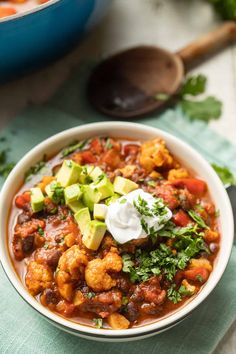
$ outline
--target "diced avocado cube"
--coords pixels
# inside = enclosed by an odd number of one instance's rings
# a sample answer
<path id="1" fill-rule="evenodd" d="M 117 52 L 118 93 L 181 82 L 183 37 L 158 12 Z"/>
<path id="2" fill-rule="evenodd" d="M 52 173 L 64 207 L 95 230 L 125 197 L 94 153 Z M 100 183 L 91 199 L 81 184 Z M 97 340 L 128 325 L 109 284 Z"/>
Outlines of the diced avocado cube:
<path id="1" fill-rule="evenodd" d="M 114 191 L 119 194 L 124 195 L 128 194 L 129 193 L 134 190 L 139 188 L 138 184 L 137 184 L 131 180 L 123 177 L 117 176 L 115 179 L 114 184 L 113 182 L 114 187 Z"/>
<path id="2" fill-rule="evenodd" d="M 106 224 L 100 221 L 95 220 L 91 220 L 93 221 L 90 221 L 88 225 L 87 225 L 83 234 L 82 241 L 87 248 L 95 251 L 96 250 L 98 249 L 105 234 L 106 230 Z"/>
<path id="3" fill-rule="evenodd" d="M 71 160 L 64 160 L 62 166 L 59 171 L 56 177 L 57 181 L 61 184 L 62 187 L 66 187 L 73 184 L 78 182 L 79 181 L 79 177 L 82 169 L 80 165 Z"/>
<path id="4" fill-rule="evenodd" d="M 105 202 L 106 205 L 109 205 L 113 203 L 122 196 L 118 195 L 120 194 L 114 193 L 114 195 L 106 199 Z"/>
<path id="5" fill-rule="evenodd" d="M 64 204 L 64 189 L 59 182 L 55 181 L 52 181 L 51 183 L 46 186 L 45 191 L 49 198 L 55 203 L 60 204 L 60 203 Z"/>
<path id="6" fill-rule="evenodd" d="M 101 193 L 101 200 L 105 199 L 113 195 L 114 193 L 114 189 L 113 185 L 110 181 L 105 174 L 101 174 L 96 181 L 91 184 L 90 183 L 91 188 L 96 189 Z"/>
<path id="7" fill-rule="evenodd" d="M 79 226 L 81 233 L 84 234 L 85 229 L 91 220 L 89 209 L 86 207 L 77 212 L 74 216 L 75 219 Z"/>
<path id="8" fill-rule="evenodd" d="M 107 211 L 107 206 L 104 204 L 94 204 L 94 208 L 93 213 L 94 219 L 101 220 L 105 220 L 106 215 Z"/>
<path id="9" fill-rule="evenodd" d="M 83 188 L 83 194 L 82 199 L 84 204 L 88 207 L 90 211 L 93 211 L 94 204 L 99 202 L 101 199 L 102 194 L 99 192 L 97 188 L 93 188 L 90 183 L 90 185 L 84 185 Z"/>
<path id="10" fill-rule="evenodd" d="M 67 206 L 74 212 L 72 213 L 76 213 L 80 210 L 86 207 L 85 206 L 79 199 L 78 201 L 74 201 L 67 204 Z"/>
<path id="11" fill-rule="evenodd" d="M 101 169 L 101 168 L 97 166 L 97 167 L 94 168 L 89 174 L 93 181 L 96 181 L 97 180 L 99 176 L 104 175 L 104 173 Z"/>
<path id="12" fill-rule="evenodd" d="M 82 167 L 82 169 L 81 173 L 79 177 L 79 183 L 84 184 L 88 184 L 92 182 L 92 179 L 89 174 L 93 171 L 94 167 L 95 166 L 90 165 L 86 165 Z"/>
<path id="13" fill-rule="evenodd" d="M 42 192 L 40 188 L 36 187 L 35 188 L 31 188 L 31 207 L 34 213 L 38 212 L 42 210 L 44 206 L 44 197 Z"/>
<path id="14" fill-rule="evenodd" d="M 82 191 L 79 185 L 80 184 L 74 184 L 65 188 L 64 192 L 66 204 L 70 203 L 71 202 L 75 202 L 73 201 L 79 200 L 82 195 Z"/>

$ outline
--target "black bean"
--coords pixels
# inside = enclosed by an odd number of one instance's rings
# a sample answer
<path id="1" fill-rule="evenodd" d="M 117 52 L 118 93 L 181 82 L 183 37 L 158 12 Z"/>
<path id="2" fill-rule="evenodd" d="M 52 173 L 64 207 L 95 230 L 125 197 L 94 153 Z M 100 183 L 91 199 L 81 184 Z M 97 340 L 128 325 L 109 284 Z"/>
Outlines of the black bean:
<path id="1" fill-rule="evenodd" d="M 128 318 L 131 322 L 133 322 L 137 320 L 139 316 L 139 311 L 138 306 L 133 303 L 135 302 L 129 302 L 127 305 L 126 309 L 126 313 Z"/>
<path id="2" fill-rule="evenodd" d="M 47 264 L 54 269 L 56 269 L 59 259 L 60 258 L 62 253 L 58 250 L 52 250 L 52 251 L 50 250 L 47 255 Z"/>
<path id="3" fill-rule="evenodd" d="M 22 224 L 30 220 L 30 216 L 29 215 L 25 213 L 21 213 L 18 217 L 17 219 L 17 223 L 20 224 Z"/>
<path id="4" fill-rule="evenodd" d="M 46 289 L 44 293 L 45 293 L 45 297 L 47 304 L 57 304 L 58 302 L 58 296 L 56 292 L 51 289 Z"/>
<path id="5" fill-rule="evenodd" d="M 24 253 L 28 253 L 32 251 L 34 247 L 34 236 L 32 235 L 30 235 L 22 239 L 22 249 Z"/>

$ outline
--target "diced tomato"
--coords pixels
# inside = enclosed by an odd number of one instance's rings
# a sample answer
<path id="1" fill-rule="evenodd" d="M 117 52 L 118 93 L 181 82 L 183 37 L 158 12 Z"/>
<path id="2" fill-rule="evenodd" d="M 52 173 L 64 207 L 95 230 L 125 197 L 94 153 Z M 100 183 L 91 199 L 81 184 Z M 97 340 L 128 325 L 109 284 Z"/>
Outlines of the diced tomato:
<path id="1" fill-rule="evenodd" d="M 118 167 L 120 163 L 120 156 L 119 152 L 113 149 L 110 149 L 104 154 L 102 160 L 110 167 L 114 169 Z"/>
<path id="2" fill-rule="evenodd" d="M 137 155 L 140 150 L 140 146 L 139 146 L 136 144 L 128 144 L 124 146 L 124 154 L 127 155 Z"/>
<path id="3" fill-rule="evenodd" d="M 26 204 L 30 202 L 30 192 L 25 192 L 25 193 L 16 197 L 15 202 L 16 207 L 21 208 L 19 209 L 23 209 Z"/>
<path id="4" fill-rule="evenodd" d="M 157 196 L 163 199 L 164 201 L 171 210 L 173 210 L 179 206 L 179 201 L 177 197 L 177 193 L 178 191 L 170 185 L 166 184 L 166 185 L 157 186 L 156 189 L 156 193 L 155 191 L 156 196 Z"/>
<path id="5" fill-rule="evenodd" d="M 195 268 L 188 270 L 184 271 L 184 277 L 189 280 L 196 281 L 200 283 L 205 283 L 207 280 L 209 276 L 209 272 L 206 268 L 200 267 L 202 268 L 198 267 L 200 268 Z"/>
<path id="6" fill-rule="evenodd" d="M 181 209 L 182 210 L 179 210 L 175 215 L 174 214 L 172 218 L 174 223 L 178 226 L 184 227 L 188 225 L 191 221 L 191 220 L 187 213 L 185 212 Z"/>
<path id="7" fill-rule="evenodd" d="M 171 182 L 171 185 L 175 186 L 177 188 L 185 188 L 191 193 L 194 195 L 198 196 L 202 196 L 206 191 L 207 190 L 207 186 L 205 182 L 199 179 L 191 178 L 186 178 L 184 179 L 178 179 Z"/>
<path id="8" fill-rule="evenodd" d="M 103 150 L 103 148 L 101 142 L 99 138 L 95 138 L 97 139 L 93 139 L 90 145 L 91 150 L 97 154 L 101 154 Z"/>
<path id="9" fill-rule="evenodd" d="M 91 153 L 93 152 L 88 151 L 84 151 L 80 153 L 80 158 L 81 156 L 82 163 L 92 163 L 96 162 L 96 157 Z"/>

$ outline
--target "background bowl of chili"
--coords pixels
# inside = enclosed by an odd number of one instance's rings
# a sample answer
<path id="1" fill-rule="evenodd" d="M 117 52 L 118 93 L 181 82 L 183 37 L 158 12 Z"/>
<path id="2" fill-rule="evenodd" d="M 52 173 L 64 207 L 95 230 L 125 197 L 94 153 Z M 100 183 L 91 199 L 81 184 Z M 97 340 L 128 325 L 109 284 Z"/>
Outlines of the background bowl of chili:
<path id="1" fill-rule="evenodd" d="M 88 339 L 104 341 L 119 341 L 141 339 L 161 332 L 172 327 L 178 323 L 191 313 L 201 302 L 205 300 L 215 287 L 223 274 L 229 259 L 231 252 L 233 241 L 234 230 L 232 209 L 226 192 L 221 181 L 207 161 L 195 150 L 179 139 L 169 134 L 158 129 L 134 123 L 114 122 L 97 123 L 89 124 L 67 130 L 55 135 L 39 144 L 26 154 L 17 164 L 8 177 L 1 191 L 0 220 L 0 230 L 1 234 L 0 243 L 0 259 L 6 274 L 14 287 L 24 300 L 49 321 L 56 326 L 71 333 Z M 48 156 L 52 156 L 64 147 L 76 140 L 95 137 L 96 136 L 108 136 L 120 138 L 125 138 L 143 141 L 157 137 L 164 139 L 169 150 L 174 152 L 174 156 L 184 165 L 188 168 L 192 170 L 195 175 L 206 181 L 211 198 L 220 213 L 219 219 L 221 235 L 220 248 L 216 259 L 214 268 L 208 280 L 199 293 L 190 301 L 185 304 L 172 314 L 153 323 L 139 327 L 122 330 L 99 329 L 81 325 L 72 321 L 66 319 L 52 312 L 42 305 L 33 297 L 28 292 L 18 277 L 12 263 L 8 249 L 8 236 L 7 234 L 9 215 L 13 199 L 23 182 L 26 171 L 43 157 L 46 151 Z"/>
<path id="2" fill-rule="evenodd" d="M 14 14 L 11 16 L 0 18 L 0 46 L 1 50 L 0 63 L 0 81 L 4 82 L 41 67 L 61 56 L 74 46 L 82 37 L 84 33 L 99 21 L 111 2 L 108 0 L 51 0 L 28 10 Z M 12 2 L 8 7 L 15 8 Z"/>

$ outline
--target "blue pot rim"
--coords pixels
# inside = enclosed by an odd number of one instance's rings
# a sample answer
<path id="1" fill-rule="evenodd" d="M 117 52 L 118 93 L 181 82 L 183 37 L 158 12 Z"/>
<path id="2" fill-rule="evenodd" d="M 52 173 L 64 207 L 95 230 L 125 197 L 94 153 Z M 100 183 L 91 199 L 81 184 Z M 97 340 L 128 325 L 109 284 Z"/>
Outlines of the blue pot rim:
<path id="1" fill-rule="evenodd" d="M 29 10 L 25 11 L 21 13 L 17 13 L 14 15 L 9 16 L 1 18 L 0 21 L 0 26 L 1 24 L 2 23 L 12 21 L 21 19 L 22 18 L 40 11 L 42 11 L 51 6 L 55 5 L 61 1 L 62 0 L 50 0 L 44 4 L 38 5 Z"/>

